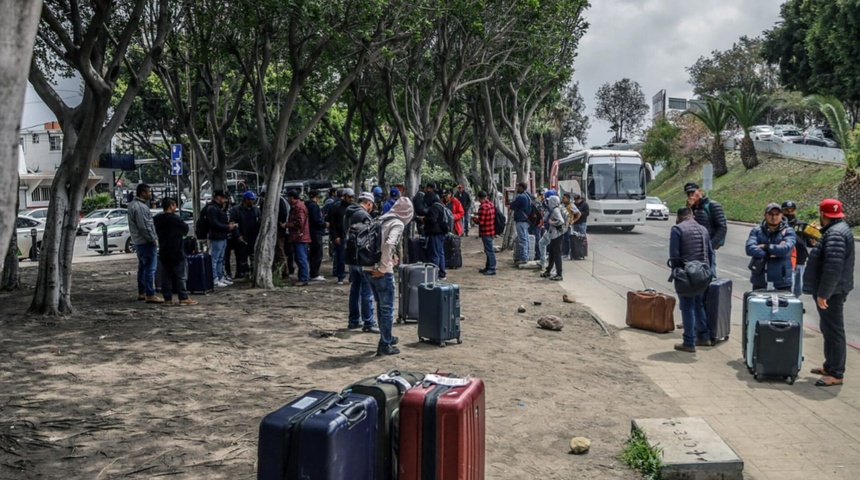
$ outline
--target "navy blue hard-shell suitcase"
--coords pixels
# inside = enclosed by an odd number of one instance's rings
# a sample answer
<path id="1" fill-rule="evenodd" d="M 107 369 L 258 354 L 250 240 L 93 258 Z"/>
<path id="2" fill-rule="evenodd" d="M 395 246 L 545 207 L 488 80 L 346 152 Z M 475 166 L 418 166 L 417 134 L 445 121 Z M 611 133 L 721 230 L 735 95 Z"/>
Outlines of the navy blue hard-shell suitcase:
<path id="1" fill-rule="evenodd" d="M 421 237 L 407 238 L 407 254 L 409 263 L 427 263 L 427 255 L 425 245 L 425 239 Z"/>
<path id="2" fill-rule="evenodd" d="M 717 342 L 727 341 L 730 334 L 731 320 L 732 280 L 727 278 L 713 279 L 706 292 L 705 301 L 706 316 L 711 338 Z"/>
<path id="3" fill-rule="evenodd" d="M 351 393 L 341 393 L 313 390 L 265 416 L 260 424 L 258 450 L 258 480 L 297 480 L 302 479 L 325 480 L 372 480 L 376 479 L 377 451 L 377 426 L 378 418 L 377 403 L 372 397 Z"/>
<path id="4" fill-rule="evenodd" d="M 186 286 L 187 291 L 193 293 L 204 293 L 214 290 L 214 281 L 213 268 L 211 256 L 207 253 L 202 254 L 188 255 L 187 258 L 188 268 Z"/>
<path id="5" fill-rule="evenodd" d="M 444 347 L 446 342 L 452 340 L 462 343 L 460 339 L 460 298 L 459 285 L 447 283 L 438 283 L 428 279 L 418 287 L 418 331 L 419 341 L 428 340 Z"/>

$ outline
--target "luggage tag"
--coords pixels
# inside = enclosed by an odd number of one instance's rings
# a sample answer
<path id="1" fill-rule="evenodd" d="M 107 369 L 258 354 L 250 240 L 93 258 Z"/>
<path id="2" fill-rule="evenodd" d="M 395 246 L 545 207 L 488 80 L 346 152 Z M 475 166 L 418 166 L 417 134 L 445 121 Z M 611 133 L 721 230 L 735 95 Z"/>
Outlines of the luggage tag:
<path id="1" fill-rule="evenodd" d="M 459 387 L 468 385 L 472 380 L 469 378 L 456 378 L 441 376 L 434 374 L 429 374 L 425 376 L 424 382 L 427 383 L 451 387 Z"/>
<path id="2" fill-rule="evenodd" d="M 779 295 L 776 293 L 772 293 L 771 296 L 772 310 L 772 314 L 777 314 L 779 310 Z"/>
<path id="3" fill-rule="evenodd" d="M 376 381 L 383 383 L 391 383 L 396 385 L 402 388 L 403 392 L 407 391 L 413 387 L 409 382 L 400 376 L 395 372 L 391 372 L 383 374 L 376 377 Z"/>

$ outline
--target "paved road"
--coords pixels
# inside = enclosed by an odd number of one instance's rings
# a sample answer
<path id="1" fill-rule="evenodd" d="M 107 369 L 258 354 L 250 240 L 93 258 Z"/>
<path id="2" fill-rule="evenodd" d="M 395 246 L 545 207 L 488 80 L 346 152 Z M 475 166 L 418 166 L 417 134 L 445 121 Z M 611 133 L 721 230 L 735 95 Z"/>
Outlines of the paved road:
<path id="1" fill-rule="evenodd" d="M 135 258 L 134 254 L 128 254 L 116 252 L 106 256 L 100 254 L 94 251 L 88 251 L 86 248 L 86 236 L 78 236 L 76 238 L 74 251 L 73 264 L 76 263 L 99 262 L 127 258 Z M 35 267 L 37 263 L 24 260 L 20 264 L 23 268 Z"/>
<path id="2" fill-rule="evenodd" d="M 674 223 L 674 219 L 667 221 L 651 220 L 643 227 L 637 227 L 633 232 L 625 233 L 615 229 L 593 229 L 589 226 L 589 237 L 594 236 L 590 243 L 595 244 L 599 243 L 617 248 L 656 265 L 663 266 L 663 269 L 649 269 L 649 272 L 639 272 L 655 284 L 670 288 L 670 284 L 666 280 L 670 271 L 665 266 L 668 255 L 668 245 L 670 229 Z M 717 272 L 719 276 L 731 278 L 733 282 L 736 301 L 740 301 L 744 291 L 750 289 L 748 265 L 749 259 L 745 254 L 745 243 L 751 227 L 737 224 L 729 224 L 726 244 L 717 253 Z M 860 349 L 860 292 L 855 292 L 848 299 L 845 306 L 846 318 L 846 333 L 849 341 Z M 802 296 L 807 312 L 806 319 L 808 326 L 817 329 L 817 316 L 814 303 L 809 295 Z M 855 267 L 855 278 L 860 280 L 860 262 Z"/>

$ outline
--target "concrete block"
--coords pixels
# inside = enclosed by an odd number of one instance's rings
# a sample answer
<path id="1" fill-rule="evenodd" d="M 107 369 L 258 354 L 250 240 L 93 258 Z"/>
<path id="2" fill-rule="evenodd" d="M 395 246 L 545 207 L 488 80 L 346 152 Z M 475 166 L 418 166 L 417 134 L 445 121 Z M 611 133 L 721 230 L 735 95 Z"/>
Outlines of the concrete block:
<path id="1" fill-rule="evenodd" d="M 701 417 L 682 417 L 680 418 L 645 419 L 633 419 L 632 426 L 643 431 L 647 438 L 649 445 L 662 450 L 662 478 L 669 480 L 743 480 L 743 461 L 738 455 Z"/>

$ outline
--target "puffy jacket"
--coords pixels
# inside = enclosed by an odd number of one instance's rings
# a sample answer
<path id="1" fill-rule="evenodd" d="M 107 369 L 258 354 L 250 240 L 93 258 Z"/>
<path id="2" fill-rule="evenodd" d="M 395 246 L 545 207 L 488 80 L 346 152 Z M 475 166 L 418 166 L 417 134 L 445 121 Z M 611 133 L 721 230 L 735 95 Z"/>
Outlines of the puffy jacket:
<path id="1" fill-rule="evenodd" d="M 784 288 L 792 286 L 792 275 L 791 254 L 796 242 L 796 236 L 794 231 L 783 218 L 777 230 L 770 230 L 764 222 L 751 230 L 746 245 L 746 255 L 755 258 L 767 258 L 766 267 L 762 273 L 751 273 L 750 280 L 754 289 L 762 289 L 766 287 L 768 282 L 772 282 L 774 288 Z M 764 243 L 765 248 L 758 247 Z"/>
<path id="2" fill-rule="evenodd" d="M 710 246 L 710 237 L 706 228 L 702 226 L 692 219 L 688 219 L 677 224 L 672 227 L 670 235 L 670 258 L 668 263 L 671 268 L 683 267 L 687 261 L 699 261 L 710 265 L 712 250 Z"/>
<path id="3" fill-rule="evenodd" d="M 209 231 L 207 237 L 210 240 L 226 240 L 230 233 L 228 216 L 226 211 L 218 203 L 212 202 L 205 206 L 205 214 L 209 227 Z"/>
<path id="4" fill-rule="evenodd" d="M 450 203 L 445 207 L 451 209 L 454 220 L 454 229 L 453 233 L 458 236 L 461 236 L 463 232 L 463 229 L 461 221 L 465 214 L 465 210 L 462 204 L 457 198 L 452 196 L 450 199 Z"/>
<path id="5" fill-rule="evenodd" d="M 439 200 L 435 193 L 431 192 L 427 192 L 424 197 L 425 201 L 426 212 L 424 220 L 424 230 L 426 235 L 444 235 L 446 231 L 442 224 L 444 220 L 444 214 L 443 209 L 446 208 Z"/>
<path id="6" fill-rule="evenodd" d="M 520 193 L 510 205 L 510 209 L 514 211 L 514 222 L 528 222 L 528 216 L 531 206 L 531 200 L 526 193 Z"/>
<path id="7" fill-rule="evenodd" d="M 828 299 L 835 294 L 849 294 L 853 289 L 853 275 L 855 259 L 855 245 L 852 233 L 847 223 L 841 219 L 837 219 L 822 229 L 822 237 L 810 251 L 803 279 L 803 292 L 817 297 Z"/>
<path id="8" fill-rule="evenodd" d="M 712 245 L 716 251 L 725 241 L 727 230 L 727 224 L 725 215 L 722 206 L 717 202 L 712 200 L 707 197 L 703 197 L 692 208 L 697 223 L 703 226 L 707 229 L 711 239 Z"/>

